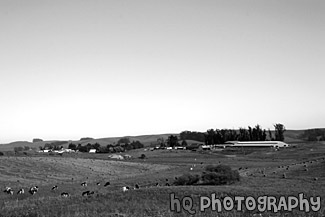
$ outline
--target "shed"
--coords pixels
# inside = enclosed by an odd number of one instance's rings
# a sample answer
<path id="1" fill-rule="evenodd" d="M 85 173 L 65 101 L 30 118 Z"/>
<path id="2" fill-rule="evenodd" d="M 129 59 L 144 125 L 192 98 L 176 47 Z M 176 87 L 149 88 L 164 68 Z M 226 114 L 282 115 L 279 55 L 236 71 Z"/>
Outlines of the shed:
<path id="1" fill-rule="evenodd" d="M 121 155 L 116 154 L 112 154 L 108 156 L 109 158 L 113 159 L 124 160 L 124 157 Z"/>
<path id="2" fill-rule="evenodd" d="M 96 149 L 91 149 L 90 148 L 89 153 L 96 153 Z"/>

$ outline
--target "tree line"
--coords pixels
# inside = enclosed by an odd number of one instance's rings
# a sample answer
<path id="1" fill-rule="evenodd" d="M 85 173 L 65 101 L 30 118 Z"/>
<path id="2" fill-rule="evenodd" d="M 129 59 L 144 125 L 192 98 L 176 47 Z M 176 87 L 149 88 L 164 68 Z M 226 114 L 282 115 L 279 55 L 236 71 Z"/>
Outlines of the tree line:
<path id="1" fill-rule="evenodd" d="M 209 129 L 205 132 L 198 132 L 184 131 L 180 133 L 180 140 L 183 140 L 182 144 L 179 144 L 177 136 L 172 135 L 168 138 L 167 142 L 167 146 L 183 145 L 185 140 L 193 140 L 203 142 L 207 145 L 218 144 L 223 144 L 228 141 L 268 141 L 266 140 L 273 141 L 284 141 L 284 133 L 286 130 L 283 124 L 278 123 L 274 125 L 274 134 L 269 128 L 268 130 L 264 129 L 258 124 L 254 127 L 243 128 L 239 128 L 239 130 L 229 129 Z"/>
<path id="2" fill-rule="evenodd" d="M 79 143 L 79 144 L 70 143 L 68 147 L 68 148 L 76 151 L 85 152 L 89 152 L 90 149 L 96 149 L 96 152 L 99 153 L 115 153 L 124 152 L 127 150 L 143 148 L 144 146 L 141 142 L 137 141 L 134 141 L 130 142 L 129 138 L 125 137 L 120 139 L 119 139 L 116 145 L 112 144 L 108 144 L 104 146 L 102 146 L 98 143 L 97 142 L 93 144 L 89 143 L 83 145 Z"/>

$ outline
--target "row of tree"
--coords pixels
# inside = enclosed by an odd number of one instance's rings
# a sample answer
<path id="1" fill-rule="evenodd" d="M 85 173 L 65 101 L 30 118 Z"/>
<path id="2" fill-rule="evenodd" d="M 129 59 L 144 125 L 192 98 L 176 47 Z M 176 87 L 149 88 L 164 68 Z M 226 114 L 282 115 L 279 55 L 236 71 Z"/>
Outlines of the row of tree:
<path id="1" fill-rule="evenodd" d="M 123 152 L 127 150 L 143 148 L 144 146 L 141 142 L 137 141 L 135 141 L 129 142 L 131 141 L 127 138 L 121 138 L 117 143 L 116 145 L 110 144 L 105 145 L 107 146 L 102 146 L 98 143 L 97 142 L 93 144 L 89 143 L 88 143 L 85 145 L 70 143 L 68 147 L 68 148 L 73 150 L 77 150 L 81 152 L 89 152 L 90 149 L 96 149 L 96 152 L 101 153 L 114 153 Z"/>
<path id="2" fill-rule="evenodd" d="M 193 140 L 203 142 L 207 145 L 216 144 L 223 144 L 228 141 L 264 141 L 268 140 L 277 141 L 284 141 L 284 133 L 286 130 L 283 124 L 277 123 L 279 124 L 274 124 L 274 133 L 272 133 L 270 129 L 267 130 L 262 128 L 260 125 L 256 125 L 255 127 L 241 128 L 239 130 L 229 129 L 220 129 L 222 130 L 216 129 L 217 130 L 211 129 L 207 130 L 205 133 L 199 132 L 184 131 L 180 133 L 180 139 L 183 142 L 180 144 L 176 135 L 169 136 L 165 144 L 172 147 L 180 145 L 185 147 L 186 143 L 185 140 Z"/>

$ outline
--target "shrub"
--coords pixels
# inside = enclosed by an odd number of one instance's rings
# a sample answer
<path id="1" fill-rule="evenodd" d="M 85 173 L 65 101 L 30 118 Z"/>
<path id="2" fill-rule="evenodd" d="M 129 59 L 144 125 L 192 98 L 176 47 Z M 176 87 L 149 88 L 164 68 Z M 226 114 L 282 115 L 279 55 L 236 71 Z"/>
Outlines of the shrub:
<path id="1" fill-rule="evenodd" d="M 216 165 L 218 166 L 213 165 L 209 165 L 204 169 L 208 172 L 203 173 L 202 178 L 202 184 L 210 185 L 214 185 L 231 184 L 235 182 L 240 180 L 240 176 L 237 170 L 232 170 L 229 166 L 223 165 Z"/>
<path id="2" fill-rule="evenodd" d="M 208 165 L 205 169 L 205 170 L 200 177 L 200 175 L 196 175 L 186 174 L 179 177 L 178 178 L 174 183 L 176 185 L 220 185 L 231 184 L 235 182 L 240 180 L 240 176 L 237 170 L 232 170 L 229 166 L 223 165 Z"/>
<path id="3" fill-rule="evenodd" d="M 14 147 L 14 151 L 17 152 L 23 151 L 25 149 L 22 147 Z"/>
<path id="4" fill-rule="evenodd" d="M 142 155 L 138 158 L 143 159 L 147 158 L 146 157 L 146 155 L 144 154 L 140 154 Z"/>
<path id="5" fill-rule="evenodd" d="M 174 185 L 193 185 L 197 184 L 200 179 L 200 175 L 196 174 L 196 175 L 189 174 L 185 174 L 181 176 L 177 178 L 178 179 L 174 181 Z"/>
<path id="6" fill-rule="evenodd" d="M 0 152 L 0 156 L 3 156 L 5 154 L 2 152 Z"/>

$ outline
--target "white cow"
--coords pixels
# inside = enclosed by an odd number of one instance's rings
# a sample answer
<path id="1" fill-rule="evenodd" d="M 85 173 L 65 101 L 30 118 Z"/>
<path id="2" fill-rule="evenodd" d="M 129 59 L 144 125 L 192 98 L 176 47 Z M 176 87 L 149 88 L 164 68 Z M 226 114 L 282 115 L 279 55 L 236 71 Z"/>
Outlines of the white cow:
<path id="1" fill-rule="evenodd" d="M 123 192 L 125 192 L 129 190 L 130 188 L 128 186 L 124 186 L 122 189 Z"/>

